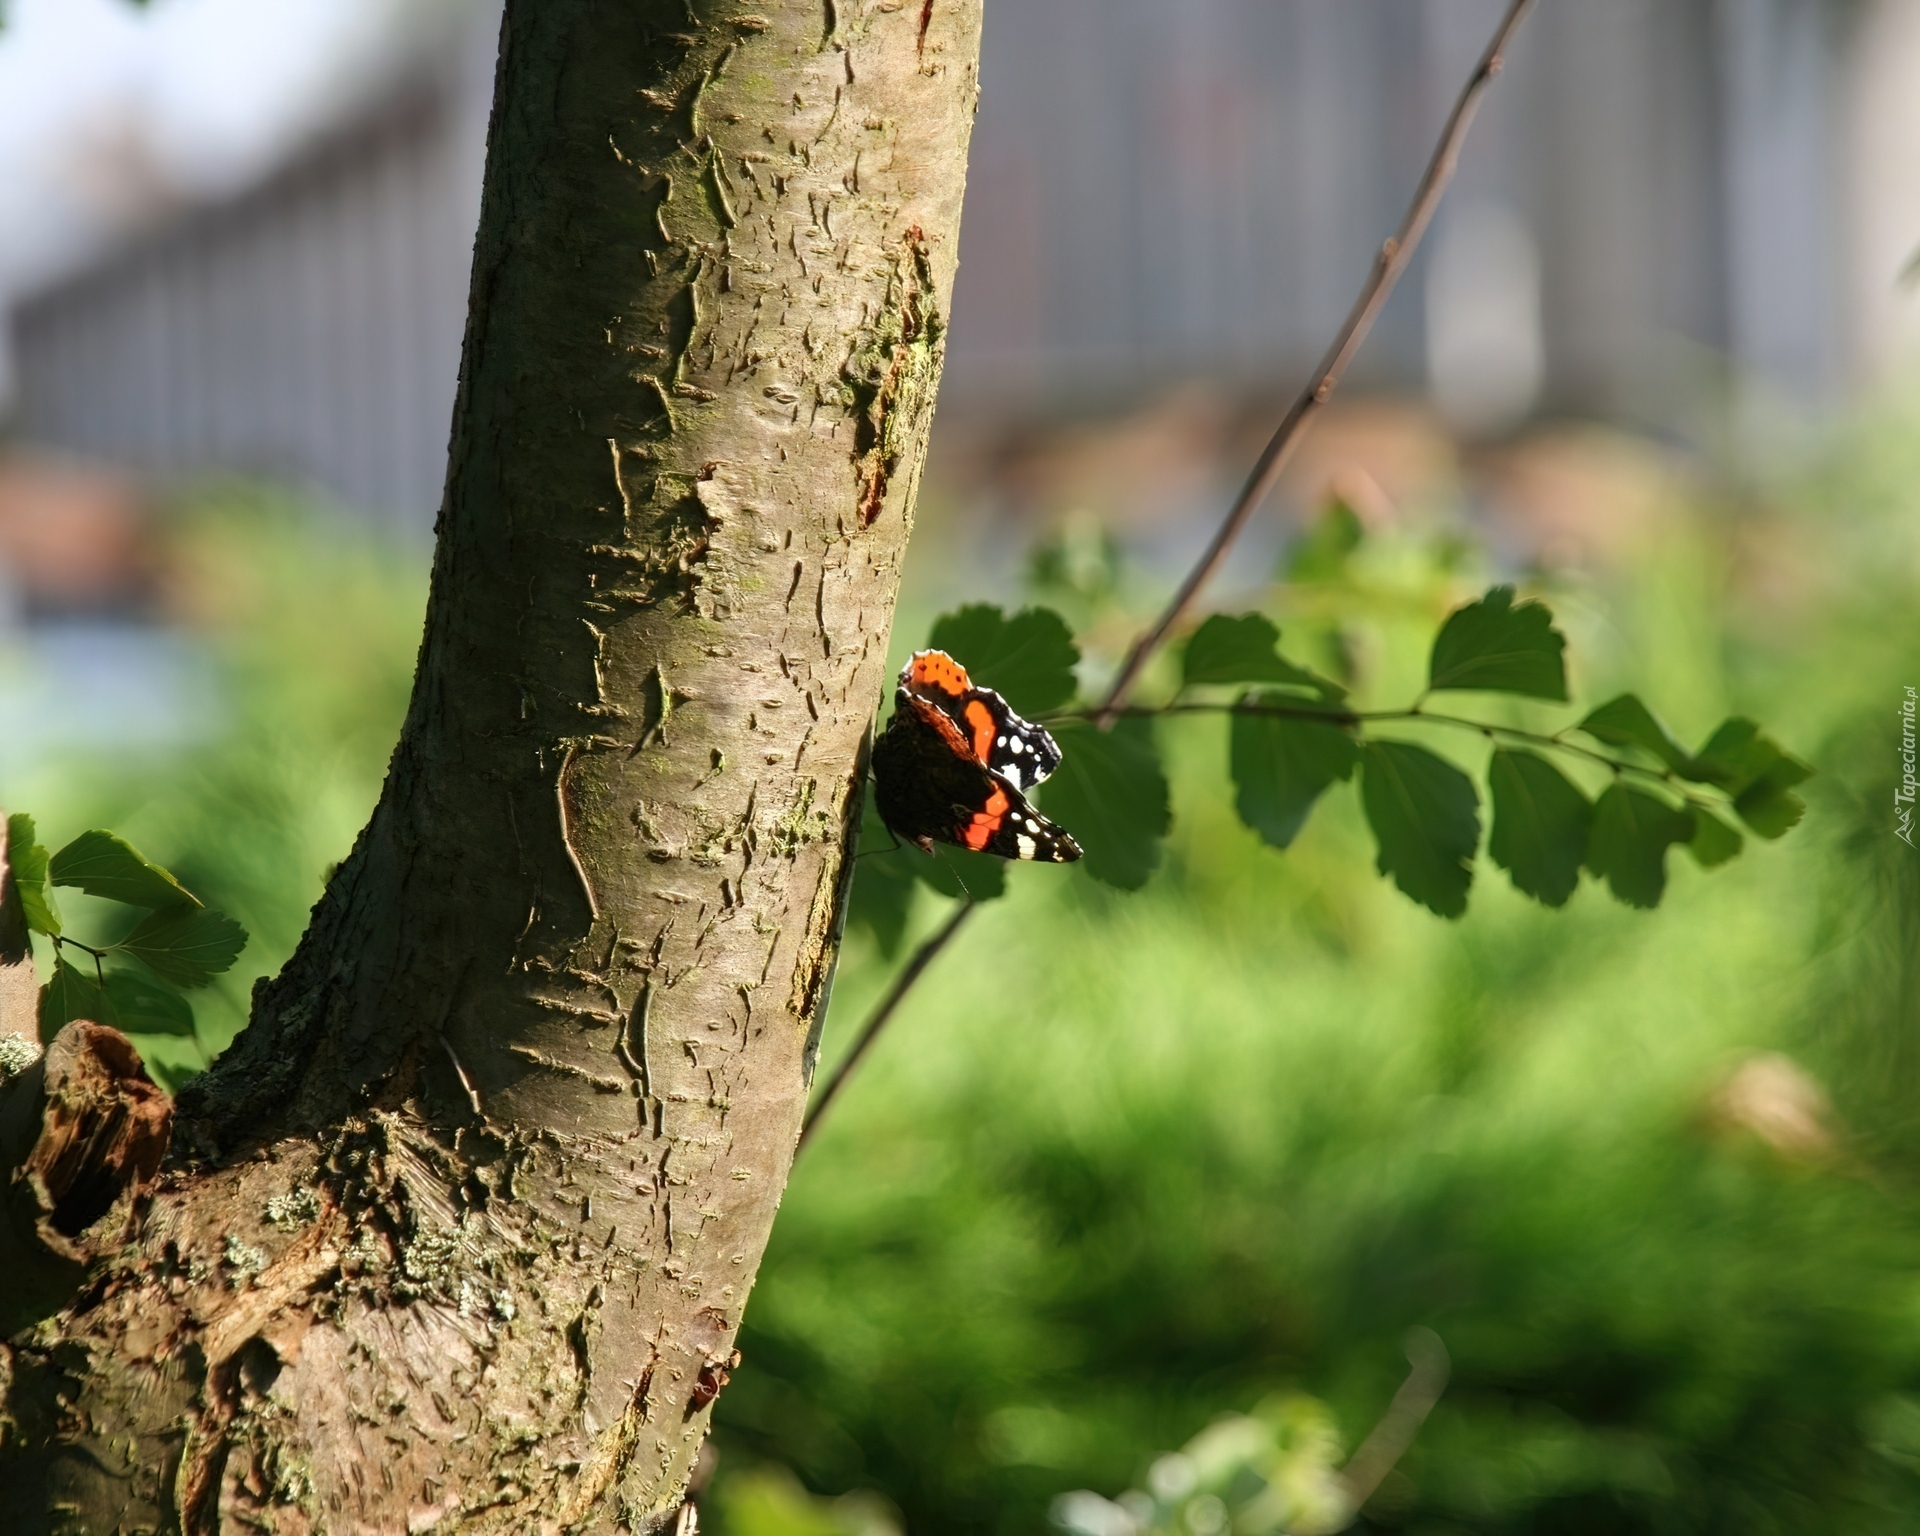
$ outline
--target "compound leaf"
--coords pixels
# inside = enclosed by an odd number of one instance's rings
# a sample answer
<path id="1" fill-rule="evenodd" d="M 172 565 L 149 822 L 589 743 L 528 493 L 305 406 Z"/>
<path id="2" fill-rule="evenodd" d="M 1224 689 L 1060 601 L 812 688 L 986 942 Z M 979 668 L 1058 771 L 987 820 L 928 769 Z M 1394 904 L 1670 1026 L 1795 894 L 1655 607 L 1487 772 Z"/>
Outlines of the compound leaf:
<path id="1" fill-rule="evenodd" d="M 1637 747 L 1663 762 L 1668 768 L 1683 771 L 1690 760 L 1689 756 L 1662 724 L 1635 694 L 1623 694 L 1598 707 L 1579 723 L 1578 729 L 1607 744 Z"/>
<path id="2" fill-rule="evenodd" d="M 123 839 L 108 831 L 93 829 L 83 833 L 51 856 L 49 870 L 53 885 L 75 887 L 90 895 L 151 909 L 177 905 L 201 906 L 200 902 L 188 892 L 168 872 L 146 859 Z"/>
<path id="3" fill-rule="evenodd" d="M 56 957 L 53 977 L 42 987 L 39 1012 L 39 1030 L 42 1043 L 49 1043 L 64 1024 L 79 1018 L 101 1023 L 104 1013 L 100 988 L 95 978 L 75 967 L 63 957 Z"/>
<path id="4" fill-rule="evenodd" d="M 1362 803 L 1377 842 L 1377 868 L 1392 877 L 1403 893 L 1443 917 L 1459 917 L 1465 910 L 1480 833 L 1477 795 L 1471 780 L 1455 766 L 1424 748 L 1399 742 L 1369 741 L 1360 746 Z"/>
<path id="5" fill-rule="evenodd" d="M 1558 701 L 1567 699 L 1564 665 L 1565 638 L 1553 627 L 1552 614 L 1542 603 L 1530 600 L 1515 604 L 1512 586 L 1496 586 L 1482 598 L 1451 613 L 1436 636 L 1431 657 L 1429 688 L 1434 691 L 1496 691 Z"/>
<path id="6" fill-rule="evenodd" d="M 37 840 L 34 820 L 29 814 L 15 813 L 7 818 L 6 858 L 29 930 L 56 937 L 61 933 L 61 922 L 49 888 L 49 853 Z"/>
<path id="7" fill-rule="evenodd" d="M 232 919 L 214 909 L 176 906 L 151 912 L 113 949 L 137 958 L 162 979 L 186 989 L 203 985 L 234 962 L 248 939 L 244 930 Z"/>
<path id="8" fill-rule="evenodd" d="M 1547 760 L 1532 752 L 1501 749 L 1493 754 L 1488 772 L 1493 818 L 1488 850 L 1495 863 L 1507 870 L 1516 889 L 1551 907 L 1563 906 L 1577 886 L 1587 847 L 1593 808 L 1584 793 Z"/>
<path id="9" fill-rule="evenodd" d="M 975 683 L 998 691 L 1018 714 L 1033 715 L 1057 708 L 1072 700 L 1076 689 L 1074 671 L 1081 654 L 1064 619 L 1048 608 L 1028 608 L 1009 617 L 993 604 L 968 605 L 935 621 L 928 646 L 946 651 L 964 666 Z"/>
<path id="10" fill-rule="evenodd" d="M 1348 732 L 1325 721 L 1237 712 L 1230 719 L 1230 773 L 1236 788 L 1236 809 L 1241 821 L 1276 848 L 1287 848 L 1298 834 L 1318 797 L 1333 783 L 1349 779 L 1359 759 L 1359 746 Z M 1248 695 L 1241 703 L 1298 707 L 1299 700 L 1278 694 Z"/>
<path id="11" fill-rule="evenodd" d="M 126 1033 L 193 1036 L 195 1024 L 190 1002 L 178 993 L 131 970 L 117 969 L 107 973 L 105 979 L 106 1021 Z"/>
<path id="12" fill-rule="evenodd" d="M 1588 843 L 1587 867 L 1595 876 L 1605 879 L 1616 899 L 1636 908 L 1650 909 L 1659 905 L 1666 883 L 1665 853 L 1672 844 L 1687 842 L 1696 834 L 1692 813 L 1677 809 L 1646 793 L 1616 782 L 1597 801 Z"/>
<path id="13" fill-rule="evenodd" d="M 1344 688 L 1282 658 L 1277 651 L 1280 633 L 1270 620 L 1256 612 L 1237 616 L 1218 614 L 1209 617 L 1190 638 L 1183 654 L 1183 685 L 1272 683 L 1306 689 L 1331 702 L 1344 698 Z"/>
<path id="14" fill-rule="evenodd" d="M 1125 890 L 1142 887 L 1162 860 L 1162 841 L 1171 825 L 1169 788 L 1154 744 L 1150 718 L 1130 717 L 1104 733 L 1087 721 L 1065 722 L 1054 731 L 1064 754 L 1062 764 L 1041 790 L 1044 811 L 1077 839 L 1084 851 L 1084 865 L 1093 878 Z"/>

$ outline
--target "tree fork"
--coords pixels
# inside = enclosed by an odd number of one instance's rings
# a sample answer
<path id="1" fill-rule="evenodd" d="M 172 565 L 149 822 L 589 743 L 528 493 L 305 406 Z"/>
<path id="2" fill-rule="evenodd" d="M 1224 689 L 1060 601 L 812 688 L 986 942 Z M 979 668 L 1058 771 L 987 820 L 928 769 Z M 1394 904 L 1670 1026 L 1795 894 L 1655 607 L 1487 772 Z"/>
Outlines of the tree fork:
<path id="1" fill-rule="evenodd" d="M 794 1152 L 850 879 L 867 729 L 882 688 L 892 610 L 941 362 L 977 70 L 980 0 L 814 0 L 749 9 L 737 0 L 508 0 L 448 484 L 414 694 L 379 806 L 236 1045 L 179 1099 L 169 1165 L 71 1242 L 91 1266 L 78 1296 L 0 1349 L 0 1525 L 10 1531 L 642 1531 L 670 1523 L 683 1495 Z"/>

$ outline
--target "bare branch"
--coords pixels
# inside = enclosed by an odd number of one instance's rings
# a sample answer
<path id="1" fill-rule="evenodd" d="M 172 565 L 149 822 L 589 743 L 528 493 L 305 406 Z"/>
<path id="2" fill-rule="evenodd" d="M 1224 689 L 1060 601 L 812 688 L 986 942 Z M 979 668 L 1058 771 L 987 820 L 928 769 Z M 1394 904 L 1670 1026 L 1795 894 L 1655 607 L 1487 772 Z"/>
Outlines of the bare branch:
<path id="1" fill-rule="evenodd" d="M 1103 730 L 1109 727 L 1147 664 L 1218 569 L 1233 542 L 1275 485 L 1306 425 L 1331 396 L 1413 256 L 1456 169 L 1462 144 L 1487 88 L 1503 68 L 1505 49 L 1533 0 L 1512 0 L 1490 43 L 1453 108 L 1398 231 L 1384 243 L 1346 321 L 1308 383 L 1268 441 L 1242 489 L 1206 549 L 1152 627 L 1135 642 L 1107 696 L 1097 721 Z"/>

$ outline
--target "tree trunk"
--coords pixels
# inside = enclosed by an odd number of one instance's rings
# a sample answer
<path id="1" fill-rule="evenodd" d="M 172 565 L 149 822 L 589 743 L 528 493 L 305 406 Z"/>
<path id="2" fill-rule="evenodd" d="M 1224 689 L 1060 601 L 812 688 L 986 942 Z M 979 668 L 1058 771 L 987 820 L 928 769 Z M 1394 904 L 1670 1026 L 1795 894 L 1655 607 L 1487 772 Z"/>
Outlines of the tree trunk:
<path id="1" fill-rule="evenodd" d="M 869 725 L 883 686 L 889 627 L 941 359 L 976 78 L 979 0 L 625 0 L 509 0 L 451 461 L 414 697 L 378 808 L 235 1047 L 179 1097 L 170 1163 L 72 1242 L 93 1263 L 77 1298 L 0 1349 L 0 1529 L 20 1531 L 528 1532 L 658 1530 L 678 1511 L 793 1155 L 846 901 Z"/>

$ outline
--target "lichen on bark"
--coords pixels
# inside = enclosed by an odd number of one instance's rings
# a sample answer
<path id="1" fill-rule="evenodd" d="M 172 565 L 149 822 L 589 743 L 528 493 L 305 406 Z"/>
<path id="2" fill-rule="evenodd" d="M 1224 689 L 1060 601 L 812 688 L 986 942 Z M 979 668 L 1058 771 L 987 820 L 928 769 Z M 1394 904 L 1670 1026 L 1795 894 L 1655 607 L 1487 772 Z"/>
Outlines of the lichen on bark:
<path id="1" fill-rule="evenodd" d="M 848 889 L 868 727 L 882 688 L 892 608 L 939 366 L 975 85 L 980 0 L 841 0 L 746 9 L 727 0 L 509 0 L 447 493 L 414 697 L 380 803 L 284 972 L 258 990 L 250 1029 L 180 1101 L 175 1152 L 132 1240 L 95 1253 L 81 1293 L 6 1350 L 0 1521 L 7 1530 L 596 1531 L 656 1529 L 672 1518 L 692 1467 L 792 1157 Z"/>

